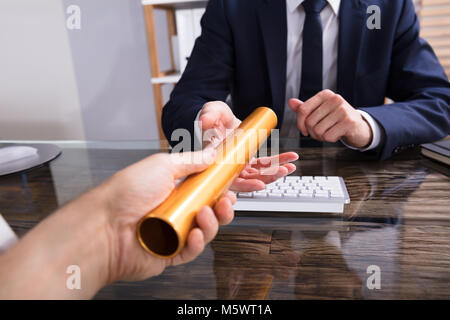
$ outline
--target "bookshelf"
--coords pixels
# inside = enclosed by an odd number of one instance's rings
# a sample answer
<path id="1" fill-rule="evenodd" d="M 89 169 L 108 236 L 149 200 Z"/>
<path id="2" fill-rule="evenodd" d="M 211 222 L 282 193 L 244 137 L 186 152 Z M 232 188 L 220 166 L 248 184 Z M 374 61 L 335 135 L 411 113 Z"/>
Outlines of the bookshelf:
<path id="1" fill-rule="evenodd" d="M 200 30 L 199 19 L 207 3 L 205 0 L 142 0 L 144 11 L 151 72 L 151 81 L 153 89 L 156 117 L 158 124 L 158 131 L 162 148 L 168 145 L 161 126 L 161 121 L 162 109 L 164 104 L 162 86 L 168 84 L 174 84 L 178 82 L 184 69 L 186 62 L 186 55 L 189 55 L 192 49 L 194 40 L 194 35 L 199 34 Z M 161 70 L 158 54 L 158 47 L 156 35 L 155 14 L 155 10 L 164 10 L 167 21 L 167 36 L 169 40 L 170 62 L 170 68 L 167 70 Z"/>

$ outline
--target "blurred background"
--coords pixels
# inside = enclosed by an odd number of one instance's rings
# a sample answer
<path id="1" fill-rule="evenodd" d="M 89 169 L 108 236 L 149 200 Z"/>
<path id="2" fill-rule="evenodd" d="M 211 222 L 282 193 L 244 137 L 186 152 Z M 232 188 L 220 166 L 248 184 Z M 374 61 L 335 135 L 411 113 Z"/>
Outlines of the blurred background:
<path id="1" fill-rule="evenodd" d="M 185 64 L 195 38 L 200 32 L 199 21 L 207 1 L 195 0 L 181 1 L 173 0 L 0 0 L 0 140 L 139 140 L 158 139 L 160 132 L 158 126 L 161 108 L 166 101 Z M 448 74 L 450 74 L 450 0 L 416 0 L 415 4 L 423 27 L 422 35 L 431 42 Z"/>

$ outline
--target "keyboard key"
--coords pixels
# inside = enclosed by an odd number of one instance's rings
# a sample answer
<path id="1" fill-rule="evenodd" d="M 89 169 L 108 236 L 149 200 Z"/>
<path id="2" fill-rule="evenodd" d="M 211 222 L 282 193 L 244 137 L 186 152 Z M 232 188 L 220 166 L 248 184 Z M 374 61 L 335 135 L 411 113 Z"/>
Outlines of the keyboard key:
<path id="1" fill-rule="evenodd" d="M 303 198 L 313 198 L 313 194 L 311 193 L 307 194 L 309 193 L 304 194 L 306 193 L 302 193 L 298 195 L 300 196 L 298 197 Z"/>
<path id="2" fill-rule="evenodd" d="M 283 195 L 281 194 L 275 193 L 271 193 L 273 194 L 269 194 L 268 197 L 269 198 L 282 198 Z"/>
<path id="3" fill-rule="evenodd" d="M 330 193 L 330 196 L 333 198 L 342 198 L 344 197 L 343 193 Z"/>
<path id="4" fill-rule="evenodd" d="M 283 196 L 286 198 L 297 198 L 297 194 L 289 193 L 285 193 Z"/>
<path id="5" fill-rule="evenodd" d="M 315 198 L 329 198 L 328 192 L 327 194 L 321 193 L 316 193 L 315 196 Z"/>
<path id="6" fill-rule="evenodd" d="M 270 194 L 279 194 L 284 193 L 284 190 L 276 189 L 272 190 L 271 189 Z"/>
<path id="7" fill-rule="evenodd" d="M 254 194 L 254 198 L 267 198 L 267 194 L 269 193 L 265 192 L 263 193 L 256 193 Z"/>
<path id="8" fill-rule="evenodd" d="M 286 188 L 289 187 L 287 188 L 291 187 L 289 183 L 282 183 L 284 184 L 280 184 L 279 187 L 282 188 Z"/>
<path id="9" fill-rule="evenodd" d="M 239 192 L 238 195 L 238 197 L 245 198 L 251 198 L 253 197 L 253 193 L 251 192 Z"/>

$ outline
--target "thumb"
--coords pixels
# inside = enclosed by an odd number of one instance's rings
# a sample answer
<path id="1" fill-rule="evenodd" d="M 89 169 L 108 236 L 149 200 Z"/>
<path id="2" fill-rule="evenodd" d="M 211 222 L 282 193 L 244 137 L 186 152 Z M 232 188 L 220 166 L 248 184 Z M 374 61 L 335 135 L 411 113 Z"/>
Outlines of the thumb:
<path id="1" fill-rule="evenodd" d="M 218 126 L 218 122 L 220 121 L 220 113 L 216 110 L 203 110 L 199 118 L 200 123 L 201 125 L 201 129 L 205 131 L 213 128 L 217 126 Z"/>
<path id="2" fill-rule="evenodd" d="M 169 163 L 172 169 L 174 179 L 179 179 L 197 172 L 201 172 L 214 162 L 216 155 L 216 151 L 213 147 L 208 147 L 201 151 L 191 152 L 174 153 L 170 154 Z"/>
<path id="3" fill-rule="evenodd" d="M 301 101 L 301 100 L 293 98 L 288 101 L 288 104 L 292 111 L 296 112 L 297 113 L 299 108 L 305 103 Z"/>
<path id="4" fill-rule="evenodd" d="M 237 120 L 232 111 L 228 105 L 221 101 L 212 101 L 214 102 L 209 102 L 204 105 L 202 112 L 199 119 L 202 125 L 202 129 L 205 130 L 220 126 L 222 124 L 227 129 L 234 129 L 236 125 Z"/>

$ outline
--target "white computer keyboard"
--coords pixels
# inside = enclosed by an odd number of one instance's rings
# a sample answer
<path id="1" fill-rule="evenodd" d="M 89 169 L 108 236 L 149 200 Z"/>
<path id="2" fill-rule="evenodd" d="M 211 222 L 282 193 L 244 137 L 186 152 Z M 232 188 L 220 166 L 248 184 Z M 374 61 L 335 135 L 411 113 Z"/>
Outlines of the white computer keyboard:
<path id="1" fill-rule="evenodd" d="M 313 212 L 336 213 L 343 213 L 345 204 L 351 203 L 343 178 L 335 176 L 288 176 L 278 180 L 275 182 L 266 186 L 265 190 L 250 192 L 239 192 L 237 195 L 237 201 L 233 208 L 238 211 L 259 211 L 268 212 L 273 211 L 296 212 Z"/>

